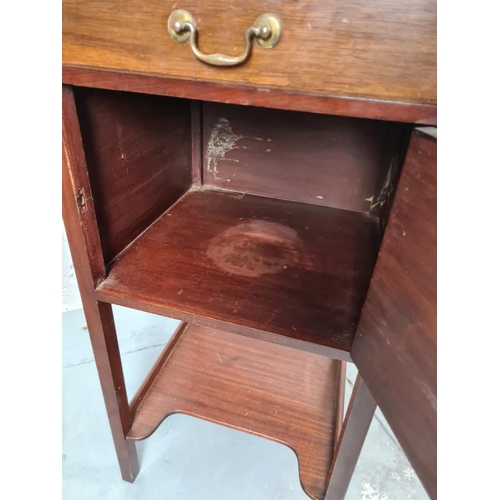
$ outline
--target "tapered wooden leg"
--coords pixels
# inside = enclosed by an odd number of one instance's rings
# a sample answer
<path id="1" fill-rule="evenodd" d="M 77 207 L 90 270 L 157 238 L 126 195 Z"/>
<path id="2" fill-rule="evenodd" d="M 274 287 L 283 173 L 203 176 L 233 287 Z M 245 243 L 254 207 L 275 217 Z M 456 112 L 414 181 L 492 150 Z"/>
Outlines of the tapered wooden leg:
<path id="1" fill-rule="evenodd" d="M 105 404 L 118 459 L 122 477 L 125 481 L 133 482 L 139 471 L 138 458 L 135 443 L 125 439 L 131 425 L 131 420 L 120 355 L 111 305 L 99 302 L 94 302 L 85 306 L 84 308 Z"/>
<path id="2" fill-rule="evenodd" d="M 343 500 L 346 494 L 372 420 L 377 405 L 362 378 L 358 374 L 338 442 L 335 449 L 333 464 L 333 469 L 325 500 Z"/>
<path id="3" fill-rule="evenodd" d="M 72 89 L 68 87 L 63 87 L 63 160 L 62 164 L 63 198 L 63 217 L 78 284 L 86 318 L 107 413 L 123 479 L 132 483 L 139 472 L 138 458 L 134 442 L 126 442 L 126 436 L 131 426 L 131 419 L 111 305 L 96 301 L 95 288 L 105 274 L 105 268 L 87 171 L 83 147 Z"/>

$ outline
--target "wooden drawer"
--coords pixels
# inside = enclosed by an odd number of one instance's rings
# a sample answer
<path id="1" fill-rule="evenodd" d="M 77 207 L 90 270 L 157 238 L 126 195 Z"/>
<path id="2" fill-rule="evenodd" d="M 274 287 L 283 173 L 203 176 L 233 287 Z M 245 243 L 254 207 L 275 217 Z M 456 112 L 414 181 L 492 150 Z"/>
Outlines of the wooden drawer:
<path id="1" fill-rule="evenodd" d="M 318 96 L 332 96 L 367 99 L 434 107 L 436 100 L 436 0 L 304 0 L 297 2 L 254 0 L 232 2 L 220 1 L 183 0 L 173 3 L 158 2 L 97 0 L 90 2 L 79 0 L 63 0 L 63 64 L 65 68 L 79 68 L 116 71 L 131 74 L 145 74 L 183 81 L 210 82 L 230 87 L 237 86 L 258 91 L 262 94 L 271 89 Z M 186 9 L 194 16 L 199 33 L 198 46 L 202 52 L 238 55 L 243 49 L 243 34 L 259 15 L 267 12 L 275 14 L 282 20 L 283 30 L 281 41 L 272 50 L 264 50 L 254 43 L 250 59 L 240 66 L 227 68 L 209 66 L 197 60 L 188 45 L 176 44 L 167 32 L 167 19 L 174 9 Z M 227 91 L 224 97 L 206 99 L 243 104 L 256 104 L 255 99 L 242 98 Z M 320 106 L 312 107 L 301 106 L 298 97 L 295 104 L 287 100 L 288 108 L 324 112 Z M 419 121 L 408 116 L 401 121 Z M 67 83 L 79 83 L 66 78 Z"/>

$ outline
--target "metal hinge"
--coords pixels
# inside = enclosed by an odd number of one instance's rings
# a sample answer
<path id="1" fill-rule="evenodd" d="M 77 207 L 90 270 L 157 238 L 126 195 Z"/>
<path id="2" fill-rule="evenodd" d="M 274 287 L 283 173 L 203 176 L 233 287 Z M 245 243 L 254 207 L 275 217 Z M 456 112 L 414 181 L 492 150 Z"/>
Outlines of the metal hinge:
<path id="1" fill-rule="evenodd" d="M 85 198 L 84 190 L 85 189 L 81 188 L 77 191 L 76 203 L 82 213 L 86 211 Z"/>

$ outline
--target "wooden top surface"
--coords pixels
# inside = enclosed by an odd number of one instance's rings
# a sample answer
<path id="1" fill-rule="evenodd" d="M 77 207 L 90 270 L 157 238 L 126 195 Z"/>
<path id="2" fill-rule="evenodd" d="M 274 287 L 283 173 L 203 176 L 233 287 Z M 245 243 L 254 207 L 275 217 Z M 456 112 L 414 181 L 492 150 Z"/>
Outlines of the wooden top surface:
<path id="1" fill-rule="evenodd" d="M 322 499 L 326 490 L 333 455 L 340 362 L 328 358 L 227 333 L 205 327 L 190 325 L 181 335 L 135 413 L 128 439 L 142 439 L 148 437 L 169 414 L 180 412 L 265 437 L 286 444 L 294 450 L 298 458 L 301 484 L 306 492 L 315 499 Z"/>
<path id="2" fill-rule="evenodd" d="M 84 68 L 88 70 L 110 70 L 126 75 L 139 74 L 190 82 L 204 82 L 254 90 L 261 94 L 271 90 L 291 92 L 303 95 L 379 100 L 385 102 L 436 106 L 436 0 L 302 0 L 298 2 L 286 2 L 275 0 L 253 0 L 227 2 L 223 0 L 182 0 L 174 4 L 176 9 L 185 9 L 192 13 L 199 29 L 199 48 L 206 53 L 216 52 L 237 55 L 243 48 L 243 33 L 261 13 L 270 12 L 279 16 L 283 24 L 283 37 L 274 49 L 264 50 L 254 45 L 250 60 L 238 67 L 224 68 L 211 67 L 197 60 L 188 46 L 175 43 L 168 34 L 166 24 L 174 5 L 161 2 L 95 0 L 91 2 L 80 0 L 63 0 L 63 67 L 68 68 Z M 216 100 L 240 103 L 250 98 L 230 94 L 224 99 L 221 94 Z M 294 102 L 289 100 L 286 106 L 294 110 Z M 198 99 L 204 99 L 203 90 L 199 89 Z M 297 105 L 303 107 L 299 98 Z"/>

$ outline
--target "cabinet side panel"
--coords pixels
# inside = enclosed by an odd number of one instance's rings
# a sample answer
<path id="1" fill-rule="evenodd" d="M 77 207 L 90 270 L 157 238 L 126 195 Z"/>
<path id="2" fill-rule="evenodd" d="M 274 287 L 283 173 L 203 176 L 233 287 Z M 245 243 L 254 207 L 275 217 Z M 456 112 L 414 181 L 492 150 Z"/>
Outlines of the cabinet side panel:
<path id="1" fill-rule="evenodd" d="M 214 187 L 330 207 L 366 212 L 370 209 L 387 143 L 391 125 L 387 122 L 277 110 L 206 103 L 203 107 L 203 139 L 204 183 Z"/>
<path id="2" fill-rule="evenodd" d="M 87 174 L 85 161 L 72 87 L 63 86 L 62 93 L 63 128 L 62 195 L 63 217 L 87 323 L 112 435 L 123 479 L 130 482 L 134 481 L 139 469 L 138 457 L 135 445 L 125 440 L 125 435 L 130 427 L 131 421 L 118 343 L 111 305 L 97 302 L 94 289 L 104 275 L 105 268 L 101 252 L 91 192 Z"/>
<path id="3" fill-rule="evenodd" d="M 75 94 L 83 140 L 105 262 L 108 263 L 189 189 L 192 181 L 191 112 L 189 101 L 169 98 L 129 93 L 77 88 Z"/>
<path id="4" fill-rule="evenodd" d="M 437 241 L 436 220 L 436 140 L 414 132 L 405 161 L 375 269 L 352 348 L 352 358 L 431 498 L 436 498 L 436 424 L 437 420 L 436 349 L 436 295 L 436 245 Z"/>

